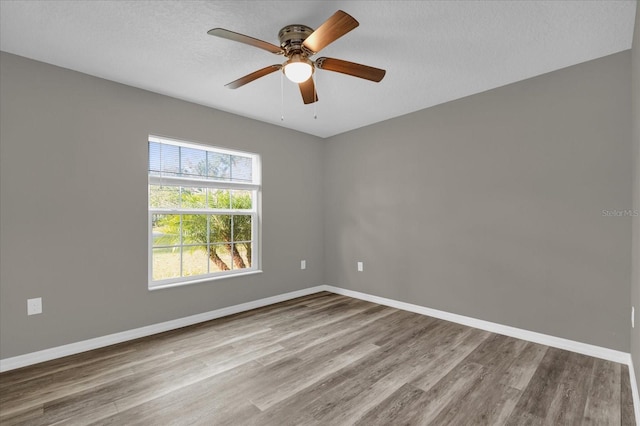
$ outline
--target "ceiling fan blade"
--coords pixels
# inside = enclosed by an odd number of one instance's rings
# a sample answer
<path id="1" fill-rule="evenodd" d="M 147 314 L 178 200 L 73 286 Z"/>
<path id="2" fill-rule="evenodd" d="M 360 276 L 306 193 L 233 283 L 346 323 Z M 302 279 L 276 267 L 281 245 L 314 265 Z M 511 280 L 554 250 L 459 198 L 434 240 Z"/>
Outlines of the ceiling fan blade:
<path id="1" fill-rule="evenodd" d="M 313 78 L 308 78 L 305 82 L 299 83 L 299 85 L 303 100 L 304 104 L 309 104 L 318 101 L 317 95 Z"/>
<path id="2" fill-rule="evenodd" d="M 303 46 L 315 53 L 319 52 L 323 48 L 357 27 L 360 24 L 354 18 L 342 10 L 339 10 L 327 20 L 303 41 Z"/>
<path id="3" fill-rule="evenodd" d="M 208 31 L 209 35 L 215 36 L 246 44 L 263 49 L 272 53 L 277 54 L 283 54 L 284 50 L 280 47 L 270 43 L 245 35 L 221 28 L 215 28 Z"/>
<path id="4" fill-rule="evenodd" d="M 386 74 L 385 70 L 343 60 L 324 57 L 316 59 L 315 63 L 317 68 L 320 69 L 342 73 L 376 82 L 380 82 Z"/>
<path id="5" fill-rule="evenodd" d="M 271 65 L 262 69 L 258 70 L 236 80 L 225 85 L 227 87 L 234 89 L 238 88 L 255 80 L 262 77 L 281 69 L 282 65 L 277 64 L 275 65 Z"/>

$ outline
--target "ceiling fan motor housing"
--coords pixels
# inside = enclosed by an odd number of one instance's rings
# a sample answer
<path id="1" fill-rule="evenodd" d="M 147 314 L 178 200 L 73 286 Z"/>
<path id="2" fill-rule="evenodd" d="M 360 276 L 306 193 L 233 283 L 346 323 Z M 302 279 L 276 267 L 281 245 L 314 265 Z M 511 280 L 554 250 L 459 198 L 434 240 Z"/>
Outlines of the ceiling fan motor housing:
<path id="1" fill-rule="evenodd" d="M 306 48 L 302 44 L 306 38 L 312 34 L 314 30 L 307 26 L 299 24 L 284 26 L 279 32 L 278 36 L 280 41 L 280 45 L 285 52 L 285 56 L 289 57 L 294 54 L 304 54 L 304 56 L 310 56 L 316 53 L 310 51 Z"/>

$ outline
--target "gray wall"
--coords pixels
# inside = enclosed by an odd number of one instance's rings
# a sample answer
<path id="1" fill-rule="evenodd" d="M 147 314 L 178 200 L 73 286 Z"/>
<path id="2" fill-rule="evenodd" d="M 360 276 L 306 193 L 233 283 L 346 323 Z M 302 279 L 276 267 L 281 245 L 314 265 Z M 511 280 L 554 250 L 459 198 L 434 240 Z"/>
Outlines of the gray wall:
<path id="1" fill-rule="evenodd" d="M 640 1 L 636 6 L 636 14 L 632 54 L 632 113 L 633 120 L 632 137 L 634 152 L 634 167 L 633 210 L 640 212 Z M 631 330 L 631 351 L 637 383 L 640 383 L 640 217 L 633 217 L 633 232 L 632 273 L 631 296 L 632 303 L 637 311 L 635 315 L 636 324 L 635 328 Z"/>
<path id="2" fill-rule="evenodd" d="M 631 218 L 603 217 L 602 210 L 629 209 L 632 178 L 631 141 L 630 52 L 626 51 L 363 128 L 329 139 L 325 152 L 325 279 L 328 284 L 623 351 L 629 351 L 629 289 L 631 265 Z M 364 272 L 356 272 L 356 261 L 364 261 Z"/>
<path id="3" fill-rule="evenodd" d="M 350 132 L 325 140 L 4 53 L 0 60 L 0 359 L 165 321 L 315 285 L 329 284 L 628 352 L 631 267 L 631 218 L 603 217 L 602 210 L 628 209 L 632 189 L 630 52 L 623 52 Z M 263 274 L 152 292 L 147 291 L 146 137 L 150 133 L 261 153 L 264 189 Z M 45 314 L 26 317 L 26 298 L 43 296 Z M 638 360 L 638 333 L 633 335 L 634 359 Z M 638 275 L 635 269 L 634 300 L 638 300 Z M 299 259 L 306 258 L 308 270 L 299 271 Z M 356 272 L 356 261 L 364 261 L 365 272 Z M 634 56 L 637 69 L 637 33 Z M 638 120 L 634 118 L 636 146 Z"/>
<path id="4" fill-rule="evenodd" d="M 324 283 L 323 274 L 321 165 L 323 142 L 310 136 L 4 53 L 0 56 L 0 234 L 0 359 L 233 305 Z M 147 288 L 147 137 L 150 133 L 255 152 L 263 157 L 263 274 L 150 292 Z M 26 316 L 26 299 L 43 296 L 43 315 Z M 307 259 L 307 271 L 299 271 L 301 258 Z"/>

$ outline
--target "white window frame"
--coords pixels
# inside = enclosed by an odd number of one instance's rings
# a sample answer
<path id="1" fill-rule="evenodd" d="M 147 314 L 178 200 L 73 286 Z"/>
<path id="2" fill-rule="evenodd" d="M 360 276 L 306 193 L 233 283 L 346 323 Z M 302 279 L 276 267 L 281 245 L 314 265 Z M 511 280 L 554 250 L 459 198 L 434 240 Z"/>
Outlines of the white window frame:
<path id="1" fill-rule="evenodd" d="M 148 214 L 148 284 L 149 290 L 180 286 L 245 275 L 261 273 L 262 248 L 261 243 L 261 166 L 259 154 L 195 143 L 152 135 L 148 135 L 148 143 L 152 142 L 224 154 L 248 157 L 252 158 L 252 182 L 235 182 L 223 180 L 195 178 L 180 176 L 166 176 L 150 175 L 148 171 L 148 196 L 147 200 Z M 219 271 L 203 275 L 191 276 L 182 276 L 174 278 L 161 280 L 153 280 L 153 214 L 195 214 L 218 215 L 250 215 L 252 222 L 252 265 L 248 268 L 225 271 Z M 149 192 L 151 185 L 209 188 L 252 191 L 252 209 L 226 209 L 208 208 L 204 209 L 182 208 L 157 208 L 149 206 Z"/>

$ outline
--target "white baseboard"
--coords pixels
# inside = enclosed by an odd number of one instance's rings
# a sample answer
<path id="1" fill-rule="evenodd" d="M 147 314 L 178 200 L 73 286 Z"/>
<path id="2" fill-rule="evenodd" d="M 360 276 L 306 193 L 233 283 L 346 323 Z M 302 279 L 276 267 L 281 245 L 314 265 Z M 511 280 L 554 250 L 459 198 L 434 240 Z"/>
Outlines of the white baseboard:
<path id="1" fill-rule="evenodd" d="M 429 316 L 464 325 L 524 340 L 549 346 L 603 359 L 624 364 L 629 364 L 630 357 L 629 353 L 584 343 L 500 324 L 434 309 L 386 298 L 332 286 L 320 286 L 327 291 L 395 308 Z"/>
<path id="2" fill-rule="evenodd" d="M 186 317 L 147 326 L 99 337 L 52 348 L 0 360 L 0 372 L 7 371 L 91 350 L 167 331 L 234 314 L 319 292 L 325 290 L 324 286 L 317 286 L 236 305 Z"/>

